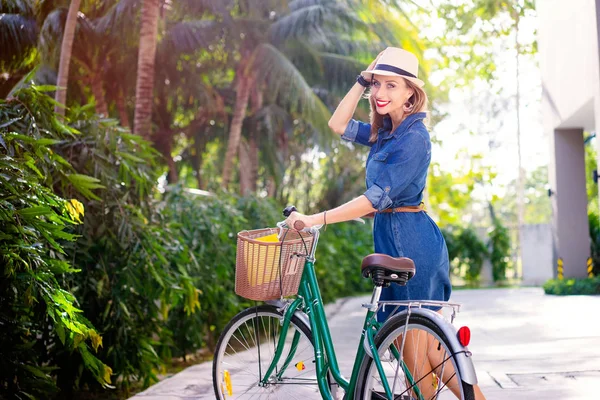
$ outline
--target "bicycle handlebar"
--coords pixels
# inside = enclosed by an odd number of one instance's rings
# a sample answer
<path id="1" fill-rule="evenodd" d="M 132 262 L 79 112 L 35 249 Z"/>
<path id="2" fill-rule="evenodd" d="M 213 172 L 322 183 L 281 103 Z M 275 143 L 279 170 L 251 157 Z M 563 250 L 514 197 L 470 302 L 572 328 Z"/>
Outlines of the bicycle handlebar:
<path id="1" fill-rule="evenodd" d="M 307 229 L 302 221 L 295 221 L 293 229 L 299 230 L 303 230 L 308 231 L 314 228 L 314 229 L 319 230 L 324 226 L 322 225 L 314 225 Z M 291 228 L 284 222 L 286 221 L 281 221 L 276 224 L 277 227 L 284 228 Z"/>
<path id="2" fill-rule="evenodd" d="M 283 210 L 283 214 L 286 218 L 290 216 L 292 212 L 296 212 L 298 211 L 296 207 L 292 205 L 290 205 Z M 303 221 L 298 220 L 294 222 L 293 230 L 294 229 L 295 229 L 299 231 L 304 229 L 305 225 Z M 286 225 L 283 220 L 282 222 L 278 223 L 277 226 L 282 226 Z M 320 230 L 320 226 L 316 228 Z"/>

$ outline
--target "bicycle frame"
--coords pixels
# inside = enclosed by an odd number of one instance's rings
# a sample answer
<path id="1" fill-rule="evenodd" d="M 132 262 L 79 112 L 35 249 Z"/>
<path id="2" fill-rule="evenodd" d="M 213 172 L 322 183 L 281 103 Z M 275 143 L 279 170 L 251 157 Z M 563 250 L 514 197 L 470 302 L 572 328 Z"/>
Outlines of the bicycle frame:
<path id="1" fill-rule="evenodd" d="M 344 400 L 352 400 L 356 388 L 362 360 L 366 353 L 364 342 L 368 343 L 369 356 L 371 356 L 379 374 L 388 400 L 393 398 L 393 388 L 390 388 L 384 372 L 382 362 L 375 343 L 375 336 L 382 325 L 376 320 L 375 315 L 380 306 L 395 306 L 394 312 L 401 306 L 406 307 L 409 319 L 411 314 L 420 314 L 434 321 L 445 334 L 453 349 L 462 349 L 450 323 L 446 322 L 440 314 L 421 307 L 425 306 L 448 307 L 453 308 L 452 321 L 461 305 L 446 302 L 432 301 L 388 301 L 379 303 L 382 287 L 375 287 L 370 302 L 363 305 L 367 310 L 355 358 L 351 377 L 349 381 L 341 375 L 327 321 L 314 267 L 314 257 L 319 237 L 319 225 L 309 229 L 314 236 L 314 242 L 311 254 L 307 256 L 297 298 L 293 301 L 284 303 L 282 326 L 274 357 L 270 365 L 261 379 L 259 385 L 266 386 L 282 355 L 287 333 L 292 316 L 299 311 L 303 311 L 308 318 L 313 338 L 318 387 L 322 398 L 326 400 L 334 400 L 327 381 L 328 373 L 345 392 Z M 477 383 L 475 371 L 468 351 L 460 351 L 452 355 L 456 362 L 463 381 L 473 385 Z M 281 378 L 294 356 L 301 333 L 295 332 L 289 352 L 282 366 L 276 373 L 277 378 Z M 424 399 L 407 366 L 402 360 L 400 365 L 407 380 L 408 386 L 418 400 Z M 399 349 L 393 344 L 390 351 L 397 361 L 403 353 L 404 339 Z"/>
<path id="2" fill-rule="evenodd" d="M 365 354 L 363 344 L 365 337 L 368 341 L 373 358 L 382 379 L 388 397 L 392 399 L 391 390 L 383 373 L 383 367 L 375 346 L 374 338 L 380 326 L 374 318 L 381 291 L 380 287 L 375 288 L 370 304 L 366 305 L 367 312 L 355 359 L 350 381 L 343 377 L 340 371 L 324 309 L 314 267 L 314 254 L 317 246 L 320 230 L 316 227 L 310 230 L 314 235 L 314 243 L 311 253 L 306 260 L 297 298 L 291 303 L 286 304 L 279 340 L 274 358 L 261 380 L 260 385 L 267 385 L 270 377 L 282 356 L 285 339 L 291 318 L 300 306 L 308 317 L 313 337 L 318 385 L 322 398 L 326 400 L 333 400 L 331 390 L 328 386 L 327 376 L 329 372 L 339 386 L 345 390 L 344 400 L 349 400 L 354 396 L 361 362 Z M 288 366 L 295 352 L 300 333 L 296 331 L 291 347 L 282 367 L 277 373 L 279 378 Z"/>

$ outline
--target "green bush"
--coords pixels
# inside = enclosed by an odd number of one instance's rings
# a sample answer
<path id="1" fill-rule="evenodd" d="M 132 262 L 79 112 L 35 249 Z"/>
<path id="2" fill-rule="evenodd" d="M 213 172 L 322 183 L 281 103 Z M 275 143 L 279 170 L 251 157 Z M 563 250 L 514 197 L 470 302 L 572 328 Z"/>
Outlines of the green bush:
<path id="1" fill-rule="evenodd" d="M 69 287 L 81 304 L 86 317 L 103 333 L 103 346 L 98 356 L 111 367 L 119 387 L 127 393 L 132 382 L 139 381 L 145 386 L 157 381 L 156 373 L 165 365 L 157 352 L 161 344 L 171 341 L 172 333 L 167 326 L 168 314 L 171 307 L 181 306 L 186 316 L 192 315 L 199 307 L 199 296 L 192 277 L 187 273 L 189 258 L 179 231 L 162 212 L 164 205 L 157 190 L 157 183 L 161 168 L 157 163 L 159 154 L 145 140 L 122 129 L 112 120 L 100 119 L 84 109 L 72 110 L 72 125 L 82 133 L 71 140 L 58 144 L 56 150 L 75 167 L 78 173 L 95 177 L 102 186 L 101 190 L 85 193 L 86 214 L 84 224 L 77 229 L 80 239 L 68 247 L 69 256 L 82 272 L 69 280 Z M 73 387 L 93 387 L 88 375 L 81 373 L 79 357 L 64 353 L 55 360 L 61 368 L 58 377 L 60 386 L 66 391 Z M 62 193 L 70 193 L 78 182 L 71 186 L 67 185 L 56 186 L 56 190 Z"/>
<path id="2" fill-rule="evenodd" d="M 590 239 L 591 255 L 593 262 L 593 271 L 592 271 L 594 275 L 600 275 L 600 218 L 597 212 L 589 207 L 588 211 L 589 229 Z"/>
<path id="3" fill-rule="evenodd" d="M 183 244 L 193 261 L 185 260 L 178 265 L 187 265 L 187 274 L 192 277 L 200 293 L 199 311 L 189 316 L 185 316 L 180 306 L 171 308 L 169 312 L 169 330 L 173 333 L 172 342 L 162 348 L 164 356 L 182 356 L 204 347 L 213 348 L 223 327 L 240 310 L 255 303 L 234 294 L 237 231 L 275 227 L 275 223 L 284 219 L 281 213 L 284 207 L 271 200 L 249 196 L 241 198 L 222 193 L 207 197 L 190 195 L 177 186 L 171 188 L 165 197 L 163 215 L 172 222 L 172 230 L 180 232 Z M 360 276 L 360 265 L 362 258 L 372 252 L 371 226 L 349 222 L 329 226 L 322 234 L 316 255 L 316 270 L 324 301 L 329 302 L 341 297 L 370 289 L 369 281 Z"/>
<path id="4" fill-rule="evenodd" d="M 238 199 L 224 193 L 207 197 L 187 194 L 178 185 L 169 189 L 164 199 L 162 214 L 165 219 L 170 221 L 170 228 L 180 236 L 183 250 L 180 254 L 181 258 L 172 260 L 173 267 L 185 268 L 185 273 L 190 277 L 199 294 L 199 310 L 192 315 L 188 315 L 182 305 L 170 305 L 168 327 L 172 334 L 172 343 L 162 347 L 162 354 L 167 359 L 171 356 L 183 356 L 203 347 L 214 348 L 220 332 L 225 325 L 238 311 L 252 303 L 235 295 L 234 288 L 237 231 L 275 225 L 276 207 L 268 207 L 265 200 L 261 201 L 251 198 Z"/>
<path id="5" fill-rule="evenodd" d="M 1 193 L 3 226 L 0 243 L 6 280 L 2 281 L 3 319 L 11 328 L 0 351 L 13 353 L 2 357 L 2 362 L 15 363 L 23 372 L 10 373 L 10 368 L 2 368 L 2 389 L 10 390 L 26 388 L 34 393 L 48 394 L 55 381 L 62 392 L 60 397 L 68 397 L 73 389 L 93 389 L 100 384 L 106 387 L 112 378 L 126 390 L 132 380 L 141 380 L 146 386 L 156 379 L 155 373 L 163 364 L 155 349 L 171 336 L 165 321 L 168 317 L 168 306 L 182 304 L 187 316 L 199 308 L 198 293 L 184 265 L 173 265 L 172 260 L 182 260 L 184 249 L 178 236 L 161 214 L 156 184 L 160 169 L 156 162 L 157 154 L 148 143 L 118 127 L 115 121 L 99 119 L 83 109 L 71 113 L 69 127 L 60 122 L 53 113 L 53 100 L 34 87 L 16 92 L 16 99 L 1 103 L 2 154 Z M 31 379 L 41 382 L 44 387 L 37 392 Z M 97 351 L 97 359 L 89 349 L 89 344 Z M 84 223 L 73 227 L 73 219 Z M 66 202 L 62 199 L 76 199 L 80 201 Z"/>
<path id="6" fill-rule="evenodd" d="M 449 226 L 441 229 L 448 248 L 451 271 L 454 275 L 461 277 L 471 284 L 476 283 L 479 279 L 484 260 L 489 255 L 488 250 L 484 243 L 479 239 L 475 230 L 469 227 L 463 228 L 453 226 Z"/>
<path id="7" fill-rule="evenodd" d="M 80 190 L 87 191 L 97 183 L 90 177 L 78 174 L 67 161 L 53 150 L 61 143 L 71 141 L 78 136 L 77 131 L 60 123 L 52 114 L 53 101 L 41 92 L 45 88 L 35 87 L 17 92 L 13 100 L 0 101 L 0 220 L 2 228 L 0 232 L 0 263 L 2 267 L 2 279 L 0 283 L 0 323 L 2 330 L 0 337 L 0 398 L 18 398 L 47 397 L 57 391 L 53 376 L 58 365 L 51 359 L 58 354 L 68 354 L 80 360 L 79 367 L 106 388 L 111 381 L 111 369 L 93 355 L 103 344 L 103 339 L 83 315 L 74 296 L 68 290 L 68 282 L 79 271 L 64 248 L 78 236 L 68 231 L 85 218 L 83 205 L 74 199 L 79 193 L 75 189 L 61 196 L 53 192 L 54 185 L 68 185 L 72 181 L 78 181 Z"/>
<path id="8" fill-rule="evenodd" d="M 493 280 L 496 282 L 506 279 L 506 272 L 510 264 L 510 248 L 511 246 L 509 233 L 505 226 L 498 219 L 494 219 L 492 227 L 488 233 L 489 243 L 491 250 L 489 257 L 492 265 Z"/>
<path id="9" fill-rule="evenodd" d="M 559 295 L 591 295 L 600 294 L 600 277 L 592 277 L 594 278 L 578 279 L 553 279 L 546 282 L 543 287 L 546 294 Z"/>

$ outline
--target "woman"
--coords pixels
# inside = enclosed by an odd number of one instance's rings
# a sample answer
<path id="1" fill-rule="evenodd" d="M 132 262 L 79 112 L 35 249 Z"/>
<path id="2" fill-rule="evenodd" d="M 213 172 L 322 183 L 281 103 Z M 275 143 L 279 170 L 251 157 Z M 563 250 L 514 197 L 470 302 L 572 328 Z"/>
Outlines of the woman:
<path id="1" fill-rule="evenodd" d="M 357 81 L 341 102 L 329 121 L 329 127 L 346 140 L 370 147 L 370 151 L 366 165 L 366 190 L 364 194 L 334 209 L 311 215 L 305 215 L 295 212 L 286 219 L 289 227 L 298 219 L 308 227 L 319 224 L 328 224 L 351 220 L 375 212 L 374 228 L 373 232 L 375 252 L 397 257 L 409 257 L 415 262 L 417 273 L 404 287 L 394 284 L 382 291 L 381 300 L 435 300 L 446 301 L 450 298 L 449 264 L 447 247 L 439 228 L 421 207 L 428 169 L 431 159 L 431 145 L 429 133 L 423 121 L 427 115 L 427 96 L 422 88 L 425 83 L 418 78 L 418 59 L 414 54 L 402 49 L 390 47 L 380 53 L 370 66 L 357 77 Z M 356 107 L 365 90 L 370 87 L 369 97 L 371 109 L 370 124 L 352 119 Z M 388 317 L 392 307 L 387 307 L 387 313 L 379 312 L 377 319 L 381 321 Z M 476 399 L 484 399 L 480 389 L 475 387 Z M 436 361 L 428 355 L 431 365 Z"/>

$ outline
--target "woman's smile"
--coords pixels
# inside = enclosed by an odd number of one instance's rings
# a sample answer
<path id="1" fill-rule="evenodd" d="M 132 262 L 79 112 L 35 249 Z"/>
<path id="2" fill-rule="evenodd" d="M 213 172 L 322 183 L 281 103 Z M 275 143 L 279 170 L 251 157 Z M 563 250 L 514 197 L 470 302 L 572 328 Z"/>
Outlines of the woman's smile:
<path id="1" fill-rule="evenodd" d="M 386 106 L 391 102 L 389 101 L 385 101 L 377 99 L 376 102 L 377 107 L 382 108 Z"/>

